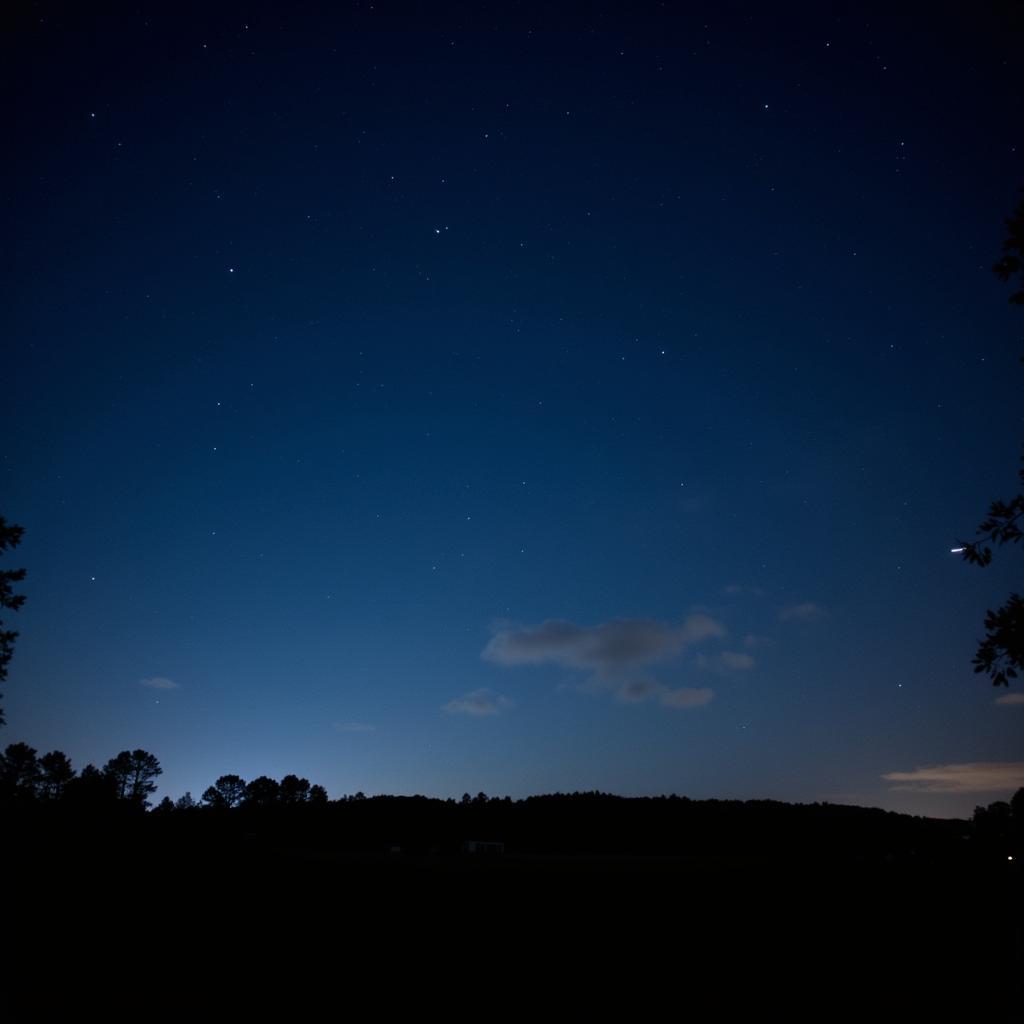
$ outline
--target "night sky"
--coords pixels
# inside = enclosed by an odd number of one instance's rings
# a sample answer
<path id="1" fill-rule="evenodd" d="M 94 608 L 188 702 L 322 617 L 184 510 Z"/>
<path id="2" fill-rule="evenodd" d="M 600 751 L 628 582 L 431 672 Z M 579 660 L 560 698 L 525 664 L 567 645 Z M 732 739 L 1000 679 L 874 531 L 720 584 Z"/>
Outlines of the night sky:
<path id="1" fill-rule="evenodd" d="M 27 568 L 25 608 L 3 620 L 21 632 L 3 691 L 7 742 L 66 751 L 77 768 L 141 746 L 161 759 L 160 795 L 200 794 L 218 775 L 299 774 L 342 794 L 513 795 L 575 790 L 858 803 L 939 816 L 967 813 L 1024 785 L 1024 695 L 994 687 L 970 667 L 985 613 L 1020 585 L 1020 551 L 1005 550 L 983 571 L 949 552 L 979 524 L 991 500 L 1013 496 L 1021 444 L 1024 314 L 991 271 L 1024 180 L 1020 16 L 947 4 L 909 14 L 660 4 L 401 6 L 151 5 L 108 14 L 49 4 L 22 4 L 0 43 L 7 106 L 3 182 L 1 514 L 27 531 L 3 568 Z"/>

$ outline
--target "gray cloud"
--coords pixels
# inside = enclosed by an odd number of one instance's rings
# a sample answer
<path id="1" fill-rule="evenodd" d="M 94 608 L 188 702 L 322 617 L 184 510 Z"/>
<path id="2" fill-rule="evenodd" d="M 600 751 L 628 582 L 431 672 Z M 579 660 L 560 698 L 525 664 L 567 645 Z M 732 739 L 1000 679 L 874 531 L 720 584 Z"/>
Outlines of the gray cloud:
<path id="1" fill-rule="evenodd" d="M 998 705 L 1020 705 L 1024 704 L 1024 693 L 1009 693 L 997 698 L 994 703 Z"/>
<path id="2" fill-rule="evenodd" d="M 665 687 L 659 695 L 659 700 L 664 706 L 677 709 L 687 709 L 706 705 L 713 699 L 714 691 L 708 688 L 680 688 L 672 689 Z"/>
<path id="3" fill-rule="evenodd" d="M 781 621 L 817 622 L 828 617 L 827 610 L 812 602 L 807 602 L 786 607 L 780 610 L 779 617 Z"/>
<path id="4" fill-rule="evenodd" d="M 620 700 L 632 703 L 642 702 L 657 696 L 663 688 L 655 680 L 641 679 L 634 679 L 620 685 L 617 689 L 616 694 Z"/>
<path id="5" fill-rule="evenodd" d="M 756 663 L 754 658 L 749 654 L 741 652 L 727 651 L 714 654 L 699 653 L 695 656 L 693 664 L 702 671 L 710 671 L 725 675 L 739 671 L 747 671 L 753 669 Z"/>
<path id="6" fill-rule="evenodd" d="M 883 774 L 882 778 L 895 784 L 894 789 L 941 793 L 1011 793 L 1024 785 L 1024 762 L 975 762 L 971 763 L 936 765 L 920 767 L 908 772 L 892 772 Z"/>
<path id="7" fill-rule="evenodd" d="M 723 626 L 707 615 L 695 614 L 676 626 L 650 620 L 614 620 L 591 627 L 585 627 L 561 620 L 548 620 L 537 626 L 499 630 L 485 647 L 481 657 L 502 665 L 549 664 L 591 671 L 602 677 L 613 677 L 647 664 L 676 657 L 684 648 L 707 638 L 723 636 L 726 632 Z"/>
<path id="8" fill-rule="evenodd" d="M 442 706 L 442 710 L 452 714 L 467 714 L 473 716 L 490 716 L 499 714 L 508 710 L 514 706 L 514 702 L 508 698 L 486 688 L 481 688 L 466 694 L 462 697 L 451 700 Z"/>
<path id="9" fill-rule="evenodd" d="M 719 622 L 705 614 L 693 614 L 679 624 L 669 624 L 651 620 L 613 620 L 593 626 L 580 626 L 564 620 L 548 620 L 536 626 L 499 629 L 481 653 L 484 659 L 506 666 L 550 664 L 589 673 L 582 689 L 613 693 L 619 700 L 632 703 L 654 700 L 669 708 L 689 708 L 707 704 L 714 697 L 711 689 L 671 688 L 644 674 L 646 666 L 678 657 L 688 648 L 705 640 L 725 636 L 726 630 Z M 754 662 L 749 655 L 731 654 L 733 668 L 750 668 Z"/>
<path id="10" fill-rule="evenodd" d="M 175 690 L 181 688 L 178 683 L 168 678 L 167 677 L 150 677 L 140 680 L 140 685 L 149 688 L 157 690 Z"/>
<path id="11" fill-rule="evenodd" d="M 726 669 L 734 671 L 743 671 L 752 669 L 755 665 L 755 660 L 751 655 L 740 652 L 724 651 L 720 656 L 721 665 Z"/>
<path id="12" fill-rule="evenodd" d="M 677 709 L 687 709 L 706 705 L 713 699 L 714 691 L 708 688 L 671 688 L 654 680 L 646 679 L 636 679 L 616 687 L 615 694 L 620 700 L 631 703 L 654 700 L 666 707 Z"/>

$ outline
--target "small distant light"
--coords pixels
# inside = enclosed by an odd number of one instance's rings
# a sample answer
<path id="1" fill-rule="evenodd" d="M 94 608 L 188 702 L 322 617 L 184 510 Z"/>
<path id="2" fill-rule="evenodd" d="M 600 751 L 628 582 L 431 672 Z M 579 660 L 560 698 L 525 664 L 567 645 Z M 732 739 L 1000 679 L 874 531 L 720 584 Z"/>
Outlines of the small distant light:
<path id="1" fill-rule="evenodd" d="M 951 554 L 952 553 L 961 553 L 966 549 L 963 547 L 957 547 L 955 548 L 950 549 Z"/>
<path id="2" fill-rule="evenodd" d="M 1007 858 L 1008 861 L 1012 862 L 1014 859 L 1013 855 L 1008 855 Z"/>

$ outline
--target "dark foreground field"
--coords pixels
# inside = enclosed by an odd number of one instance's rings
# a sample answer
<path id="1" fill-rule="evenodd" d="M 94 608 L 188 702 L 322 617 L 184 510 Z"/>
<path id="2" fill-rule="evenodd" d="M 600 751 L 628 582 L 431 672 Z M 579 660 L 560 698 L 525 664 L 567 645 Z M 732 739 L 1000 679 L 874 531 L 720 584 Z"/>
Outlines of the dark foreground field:
<path id="1" fill-rule="evenodd" d="M 492 970 L 509 982 L 509 975 L 587 971 L 586 985 L 677 983 L 691 986 L 729 978 L 739 988 L 774 977 L 800 988 L 823 983 L 854 995 L 884 990 L 926 994 L 1013 991 L 1021 968 L 1020 873 L 1012 863 L 965 861 L 958 863 L 683 857 L 343 853 L 244 838 L 210 849 L 144 844 L 55 851 L 9 862 L 6 930 L 21 937 L 22 950 L 45 948 L 55 935 L 73 939 L 76 959 L 125 964 L 139 957 L 153 968 L 176 970 L 185 962 L 204 965 L 222 980 L 262 964 L 279 982 L 283 963 L 304 962 L 321 982 L 325 962 L 351 982 L 385 968 L 400 977 L 412 969 L 463 982 Z"/>
<path id="2" fill-rule="evenodd" d="M 1012 834 L 986 834 L 977 822 L 942 822 L 859 808 L 730 802 L 642 801 L 587 795 L 457 804 L 414 798 L 376 798 L 311 806 L 143 812 L 117 807 L 77 809 L 33 805 L 8 815 L 3 849 L 5 960 L 12 991 L 28 980 L 35 1011 L 68 996 L 105 1005 L 115 993 L 146 991 L 133 1012 L 152 1009 L 153 985 L 170 1001 L 193 995 L 256 1006 L 269 999 L 319 1000 L 316 1013 L 291 1010 L 288 1019 L 324 1014 L 323 1000 L 337 1016 L 389 1014 L 411 1002 L 423 1017 L 471 1000 L 475 1014 L 545 1017 L 554 1001 L 577 1017 L 583 1006 L 629 1018 L 690 1013 L 696 999 L 716 1009 L 699 1017 L 795 1015 L 817 1019 L 1020 1019 L 1022 871 L 1005 846 Z M 466 839 L 500 839 L 501 853 L 466 853 Z"/>

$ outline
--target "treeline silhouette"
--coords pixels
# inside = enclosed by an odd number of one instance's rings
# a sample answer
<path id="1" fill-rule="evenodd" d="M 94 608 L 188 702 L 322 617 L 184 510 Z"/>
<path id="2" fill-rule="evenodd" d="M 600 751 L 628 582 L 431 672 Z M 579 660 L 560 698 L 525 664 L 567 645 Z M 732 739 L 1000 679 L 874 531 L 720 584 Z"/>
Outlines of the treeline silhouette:
<path id="1" fill-rule="evenodd" d="M 57 750 L 41 756 L 27 744 L 15 743 L 0 754 L 0 813 L 26 837 L 68 829 L 95 835 L 130 828 L 137 838 L 209 850 L 243 845 L 278 852 L 302 850 L 311 855 L 352 854 L 421 857 L 461 855 L 713 858 L 723 862 L 960 861 L 975 857 L 1019 857 L 1024 850 L 1024 788 L 1011 800 L 977 808 L 972 821 L 929 819 L 879 809 L 826 803 L 794 804 L 771 800 L 693 800 L 683 796 L 621 797 L 599 792 L 557 793 L 520 799 L 464 794 L 460 800 L 412 796 L 366 796 L 360 793 L 330 801 L 325 788 L 290 773 L 278 781 L 263 775 L 248 781 L 233 773 L 220 776 L 196 801 L 189 792 L 176 801 L 166 797 L 149 810 L 161 768 L 157 757 L 143 750 L 122 751 L 100 768 L 90 764 L 77 774 L 65 754 Z"/>
<path id="2" fill-rule="evenodd" d="M 185 935 L 209 938 L 212 957 L 250 942 L 280 944 L 339 935 L 353 948 L 390 964 L 397 943 L 450 964 L 453 953 L 520 948 L 525 936 L 549 942 L 555 964 L 567 948 L 613 950 L 615 971 L 623 954 L 637 957 L 637 978 L 649 969 L 653 936 L 671 924 L 663 969 L 671 974 L 682 963 L 770 964 L 783 977 L 797 963 L 805 973 L 858 970 L 864 978 L 924 977 L 935 968 L 935 936 L 953 937 L 964 978 L 1002 962 L 1009 972 L 1022 961 L 1020 856 L 1024 793 L 977 810 L 972 821 L 927 819 L 878 809 L 822 803 L 801 805 L 769 800 L 694 800 L 678 795 L 630 799 L 599 792 L 556 793 L 519 799 L 466 793 L 460 799 L 352 794 L 331 801 L 324 788 L 294 774 L 275 779 L 223 774 L 199 796 L 154 801 L 160 762 L 145 750 L 123 751 L 102 765 L 75 772 L 65 755 L 13 743 L 0 758 L 0 859 L 9 929 L 26 949 L 46 949 L 53 935 L 78 927 L 98 928 L 103 959 L 124 946 Z"/>

